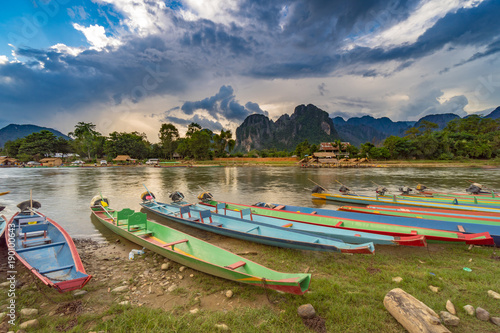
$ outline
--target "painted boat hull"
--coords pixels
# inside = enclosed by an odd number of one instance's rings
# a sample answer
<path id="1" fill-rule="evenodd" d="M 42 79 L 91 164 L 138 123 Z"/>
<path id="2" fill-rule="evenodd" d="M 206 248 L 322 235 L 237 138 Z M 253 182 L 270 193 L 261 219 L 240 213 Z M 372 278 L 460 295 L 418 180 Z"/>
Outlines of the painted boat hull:
<path id="1" fill-rule="evenodd" d="M 0 216 L 0 239 L 2 239 L 4 238 L 5 230 L 7 225 L 7 221 L 5 217 L 6 216 L 2 216 L 4 215 Z"/>
<path id="2" fill-rule="evenodd" d="M 215 211 L 226 216 L 231 216 L 241 218 L 282 228 L 286 230 L 288 229 L 297 230 L 339 239 L 345 242 L 352 243 L 358 243 L 371 242 L 375 244 L 386 245 L 416 246 L 423 247 L 427 246 L 425 236 L 420 235 L 403 237 L 396 237 L 366 232 L 354 231 L 343 229 L 333 228 L 329 226 L 325 226 L 306 223 L 298 221 L 294 221 L 290 224 L 290 220 L 257 214 L 252 214 L 249 216 L 243 216 L 242 210 L 233 210 L 224 208 L 222 212 Z M 201 205 L 191 205 L 192 209 L 203 210 L 211 209 L 209 206 Z"/>
<path id="3" fill-rule="evenodd" d="M 225 203 L 228 209 L 239 209 L 250 208 L 254 214 L 277 217 L 289 220 L 350 230 L 370 232 L 385 235 L 402 237 L 407 236 L 425 235 L 426 240 L 432 242 L 462 242 L 467 244 L 486 245 L 493 245 L 495 240 L 486 232 L 482 232 L 478 234 L 465 234 L 460 232 L 440 230 L 435 228 L 436 222 L 432 221 L 434 228 L 427 228 L 391 223 L 386 217 L 380 222 L 373 221 L 375 216 L 370 216 L 363 214 L 359 214 L 304 207 L 292 206 L 296 211 L 281 210 L 217 201 L 211 201 L 203 204 L 214 206 L 218 203 Z M 406 219 L 412 222 L 421 222 L 421 219 Z"/>
<path id="4" fill-rule="evenodd" d="M 349 195 L 341 195 L 322 193 L 313 193 L 312 196 L 316 198 L 338 202 L 365 205 L 385 205 L 409 207 L 422 207 L 435 208 L 459 210 L 476 211 L 491 212 L 500 213 L 500 208 L 485 207 L 477 205 L 473 206 L 469 205 L 455 204 L 449 204 L 425 202 L 420 201 L 400 200 L 396 198 L 390 198 Z"/>
<path id="5" fill-rule="evenodd" d="M 137 236 L 132 232 L 115 223 L 101 206 L 90 207 L 93 214 L 103 225 L 115 233 L 137 244 L 178 263 L 202 272 L 222 278 L 238 282 L 262 287 L 298 295 L 302 295 L 309 289 L 311 274 L 303 274 L 283 273 L 275 271 L 211 244 L 171 228 L 151 221 L 147 221 L 147 228 L 151 231 L 152 235 Z M 238 262 L 244 262 L 246 265 L 233 269 L 227 267 Z M 188 241 L 171 246 L 167 245 L 182 240 Z M 110 210 L 112 216 L 118 212 Z"/>
<path id="6" fill-rule="evenodd" d="M 396 195 L 397 200 L 421 201 L 426 202 L 447 204 L 458 205 L 465 205 L 485 207 L 500 208 L 500 200 L 491 198 L 487 198 L 481 197 L 482 198 L 472 197 L 450 197 L 428 196 L 404 195 Z M 383 196 L 379 196 L 379 198 L 386 198 L 390 200 L 394 199 L 394 196 L 385 195 Z"/>
<path id="7" fill-rule="evenodd" d="M 194 221 L 176 215 L 179 211 L 180 207 L 176 205 L 170 205 L 159 202 L 146 201 L 141 203 L 141 206 L 149 211 L 176 222 L 203 230 L 212 232 L 226 236 L 259 243 L 272 246 L 302 250 L 306 250 L 349 253 L 373 254 L 375 250 L 373 243 L 368 243 L 356 245 L 347 243 L 337 239 L 331 238 L 296 230 L 292 230 L 254 221 L 246 220 L 240 218 L 211 213 L 211 221 L 206 219 Z M 192 210 L 192 216 L 201 211 L 207 211 L 207 209 Z"/>
<path id="8" fill-rule="evenodd" d="M 5 232 L 7 247 L 12 244 L 15 250 L 17 259 L 23 263 L 27 269 L 31 271 L 45 284 L 56 289 L 60 292 L 65 292 L 80 289 L 85 286 L 92 276 L 86 274 L 85 270 L 72 239 L 66 231 L 58 224 L 54 221 L 40 213 L 36 212 L 34 216 L 39 216 L 45 218 L 48 223 L 47 234 L 51 241 L 50 243 L 44 245 L 23 247 L 23 236 L 19 235 L 20 230 L 19 221 L 28 215 L 21 213 L 16 213 L 9 221 Z"/>

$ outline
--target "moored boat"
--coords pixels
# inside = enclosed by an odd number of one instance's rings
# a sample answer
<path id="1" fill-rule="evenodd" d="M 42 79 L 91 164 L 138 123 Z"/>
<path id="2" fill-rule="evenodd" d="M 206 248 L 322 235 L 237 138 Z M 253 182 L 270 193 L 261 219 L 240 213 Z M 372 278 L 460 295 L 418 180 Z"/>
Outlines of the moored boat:
<path id="1" fill-rule="evenodd" d="M 22 211 L 15 214 L 8 222 L 5 235 L 8 249 L 13 249 L 18 260 L 22 262 L 29 270 L 45 284 L 61 292 L 65 292 L 82 288 L 92 277 L 86 273 L 73 241 L 65 230 L 57 223 L 31 207 L 41 208 L 37 201 L 28 201 L 17 205 Z"/>
<path id="2" fill-rule="evenodd" d="M 339 212 L 330 210 L 277 204 L 270 207 L 263 207 L 263 202 L 253 206 L 232 203 L 220 201 L 211 200 L 201 203 L 203 204 L 215 207 L 217 204 L 224 203 L 228 209 L 240 209 L 250 208 L 253 214 L 263 215 L 277 217 L 289 220 L 344 229 L 367 232 L 400 237 L 408 236 L 425 235 L 426 240 L 430 242 L 463 242 L 467 244 L 486 245 L 494 245 L 494 240 L 488 232 L 472 233 L 465 233 L 454 231 L 436 229 L 436 225 L 435 221 L 429 221 L 435 228 L 429 227 L 413 226 L 412 223 L 416 224 L 423 221 L 420 219 L 411 219 L 407 218 L 406 224 L 402 224 L 404 219 L 395 217 L 391 219 L 384 217 L 375 222 L 374 215 Z"/>
<path id="3" fill-rule="evenodd" d="M 199 271 L 219 277 L 238 282 L 262 287 L 299 295 L 303 294 L 309 289 L 311 274 L 293 273 L 284 273 L 275 271 L 211 244 L 169 227 L 147 220 L 146 214 L 128 209 L 117 211 L 110 209 L 106 201 L 99 197 L 94 197 L 91 202 L 91 210 L 95 217 L 106 227 L 115 233 L 135 243 L 181 264 Z"/>
<path id="4" fill-rule="evenodd" d="M 154 213 L 171 220 L 189 226 L 227 236 L 260 243 L 273 246 L 303 250 L 309 250 L 348 253 L 360 253 L 371 254 L 375 251 L 373 243 L 353 244 L 346 243 L 341 240 L 307 232 L 268 224 L 241 218 L 212 213 L 209 209 L 198 209 L 193 205 L 171 205 L 153 200 L 144 200 L 141 204 L 142 207 Z M 282 221 L 282 226 L 288 224 L 287 221 Z"/>

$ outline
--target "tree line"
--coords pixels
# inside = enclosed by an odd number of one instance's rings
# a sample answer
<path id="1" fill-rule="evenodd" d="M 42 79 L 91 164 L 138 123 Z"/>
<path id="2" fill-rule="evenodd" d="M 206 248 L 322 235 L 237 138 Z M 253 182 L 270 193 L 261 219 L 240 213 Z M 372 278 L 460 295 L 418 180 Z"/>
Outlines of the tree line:
<path id="1" fill-rule="evenodd" d="M 143 132 L 114 132 L 105 137 L 95 129 L 95 125 L 91 123 L 79 122 L 75 127 L 74 131 L 69 133 L 71 140 L 58 137 L 49 131 L 45 130 L 5 143 L 2 154 L 24 161 L 51 156 L 55 153 L 76 153 L 88 160 L 95 160 L 105 157 L 109 160 L 119 155 L 128 155 L 136 159 L 157 158 L 172 159 L 176 157 L 188 159 L 207 160 L 217 157 L 243 157 L 286 157 L 295 155 L 300 158 L 313 154 L 319 150 L 319 144 L 311 144 L 306 140 L 298 144 L 293 151 L 271 149 L 253 150 L 245 154 L 241 152 L 233 152 L 235 144 L 230 130 L 223 130 L 218 134 L 208 129 L 203 129 L 198 123 L 191 123 L 184 137 L 180 137 L 178 129 L 171 123 L 163 123 L 158 133 L 159 143 L 150 143 Z M 500 157 L 500 120 L 471 115 L 465 118 L 458 118 L 449 122 L 443 130 L 436 130 L 438 125 L 424 120 L 419 127 L 413 127 L 406 131 L 404 137 L 389 136 L 378 147 L 368 141 L 358 147 L 352 145 L 342 145 L 340 140 L 331 143 L 340 149 L 340 154 L 352 157 L 366 157 L 374 160 L 405 159 L 447 160 L 468 158 L 485 159 Z"/>
<path id="2" fill-rule="evenodd" d="M 433 160 L 487 159 L 500 157 L 500 119 L 483 118 L 477 115 L 471 115 L 464 118 L 458 118 L 449 122 L 443 130 L 436 130 L 439 125 L 425 120 L 419 126 L 408 129 L 403 137 L 395 136 L 390 136 L 385 139 L 380 146 L 376 146 L 372 143 L 366 142 L 358 147 L 351 145 L 341 148 L 347 156 L 360 158 L 364 157 L 376 160 L 406 160 L 410 159 Z M 306 141 L 298 145 L 295 152 L 299 156 L 311 155 L 318 150 L 317 145 L 311 145 Z"/>
<path id="3" fill-rule="evenodd" d="M 82 158 L 92 161 L 105 157 L 109 160 L 119 155 L 128 155 L 132 158 L 137 159 L 158 158 L 173 159 L 175 152 L 182 158 L 192 158 L 200 160 L 206 160 L 227 155 L 234 149 L 235 143 L 230 130 L 223 130 L 218 134 L 208 129 L 203 129 L 198 123 L 190 123 L 185 137 L 180 137 L 178 129 L 172 124 L 162 124 L 159 133 L 159 143 L 150 143 L 144 133 L 134 132 L 112 132 L 108 136 L 104 136 L 96 130 L 96 126 L 92 123 L 79 122 L 71 133 L 67 133 L 71 140 L 58 137 L 51 132 L 46 130 L 30 134 L 22 138 L 6 142 L 1 153 L 8 156 L 16 158 L 23 162 L 26 162 L 33 159 L 38 160 L 47 156 L 52 156 L 56 153 L 66 154 L 70 153 L 79 154 Z"/>

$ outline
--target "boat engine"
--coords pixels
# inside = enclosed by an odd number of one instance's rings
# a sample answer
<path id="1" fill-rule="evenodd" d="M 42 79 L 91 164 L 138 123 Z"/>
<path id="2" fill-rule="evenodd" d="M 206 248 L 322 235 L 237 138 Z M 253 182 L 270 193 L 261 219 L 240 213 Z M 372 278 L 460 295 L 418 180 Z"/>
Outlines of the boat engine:
<path id="1" fill-rule="evenodd" d="M 344 185 L 343 185 L 339 188 L 339 192 L 341 192 L 343 194 L 350 194 L 350 189 L 348 188 Z"/>
<path id="2" fill-rule="evenodd" d="M 422 192 L 428 188 L 429 187 L 424 186 L 426 185 L 418 184 L 416 188 L 417 191 Z"/>
<path id="3" fill-rule="evenodd" d="M 318 185 L 315 185 L 312 190 L 312 193 L 322 193 L 324 192 L 324 188 Z"/>
<path id="4" fill-rule="evenodd" d="M 97 195 L 92 198 L 90 203 L 90 207 L 101 206 L 102 206 L 104 202 L 104 206 L 109 206 L 109 202 L 108 198 L 100 195 Z"/>
<path id="5" fill-rule="evenodd" d="M 413 190 L 410 188 L 406 186 L 402 186 L 404 187 L 400 187 L 399 190 L 401 193 L 401 194 L 405 195 L 409 195 Z"/>
<path id="6" fill-rule="evenodd" d="M 213 199 L 213 195 L 211 193 L 207 192 L 203 192 L 197 196 L 198 199 L 204 202 L 207 201 L 209 201 Z"/>
<path id="7" fill-rule="evenodd" d="M 389 191 L 388 190 L 386 187 L 382 186 L 378 186 L 375 190 L 378 195 L 386 195 L 384 194 Z"/>
<path id="8" fill-rule="evenodd" d="M 472 194 L 478 194 L 482 192 L 483 185 L 476 183 L 472 183 L 466 190 L 466 192 L 468 192 Z"/>
<path id="9" fill-rule="evenodd" d="M 147 191 L 141 194 L 141 199 L 144 201 L 149 201 L 153 199 L 155 199 L 155 195 L 151 192 Z"/>
<path id="10" fill-rule="evenodd" d="M 41 208 L 41 204 L 37 201 L 33 200 L 26 200 L 28 201 L 24 201 L 18 204 L 17 207 L 22 211 L 30 210 L 31 207 L 35 209 L 37 209 Z"/>
<path id="11" fill-rule="evenodd" d="M 169 195 L 169 198 L 171 198 L 172 202 L 176 203 L 182 201 L 184 199 L 184 195 L 180 192 L 178 191 L 176 191 Z"/>

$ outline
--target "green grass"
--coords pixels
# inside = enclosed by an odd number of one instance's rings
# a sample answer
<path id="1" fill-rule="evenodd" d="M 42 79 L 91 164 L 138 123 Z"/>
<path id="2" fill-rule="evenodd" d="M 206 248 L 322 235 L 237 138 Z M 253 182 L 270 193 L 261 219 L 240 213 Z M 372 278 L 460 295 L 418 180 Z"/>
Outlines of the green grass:
<path id="1" fill-rule="evenodd" d="M 261 288 L 244 285 L 199 273 L 194 274 L 192 288 L 179 288 L 173 294 L 188 297 L 188 302 L 183 306 L 176 306 L 170 312 L 143 307 L 108 304 L 105 311 L 89 313 L 85 312 L 77 317 L 77 322 L 70 322 L 76 317 L 42 316 L 37 332 L 56 332 L 66 328 L 71 332 L 94 331 L 123 332 L 216 332 L 215 325 L 224 323 L 234 332 L 308 332 L 297 313 L 299 305 L 311 303 L 318 314 L 325 319 L 328 332 L 405 332 L 404 328 L 390 315 L 383 305 L 384 296 L 392 289 L 398 287 L 413 295 L 437 312 L 445 310 L 445 304 L 448 299 L 454 303 L 461 321 L 459 327 L 449 328 L 454 332 L 499 332 L 498 327 L 465 314 L 462 306 L 469 304 L 487 309 L 494 316 L 500 316 L 500 301 L 487 296 L 487 291 L 491 289 L 500 292 L 500 266 L 495 247 L 473 247 L 470 251 L 468 245 L 450 244 L 431 244 L 429 249 L 421 248 L 400 248 L 385 246 L 377 246 L 375 255 L 348 255 L 281 249 L 260 245 L 253 260 L 279 271 L 300 272 L 307 270 L 313 275 L 309 292 L 302 296 L 284 294 L 268 291 L 272 304 L 265 297 L 266 291 Z M 251 302 L 253 307 L 231 310 L 208 310 L 200 307 L 197 298 L 230 290 L 234 292 L 233 301 Z M 40 294 L 35 286 L 29 284 L 18 292 L 17 306 L 40 308 L 40 304 L 49 302 L 44 294 Z M 45 289 L 45 293 L 56 303 L 70 302 L 74 298 L 69 294 L 61 294 Z M 92 297 L 92 303 L 85 306 L 107 306 L 96 297 Z M 399 276 L 404 279 L 401 283 L 392 282 L 392 278 Z M 440 288 L 437 294 L 429 289 L 429 284 Z M 201 311 L 197 314 L 188 313 L 194 307 L 199 307 Z M 5 305 L 6 295 L 1 293 L 0 300 Z M 463 271 L 464 267 L 471 268 L 471 272 Z M 93 287 L 91 282 L 87 288 L 91 291 Z M 258 303 L 259 299 L 266 299 L 264 303 Z M 166 292 L 165 298 L 172 297 Z"/>

